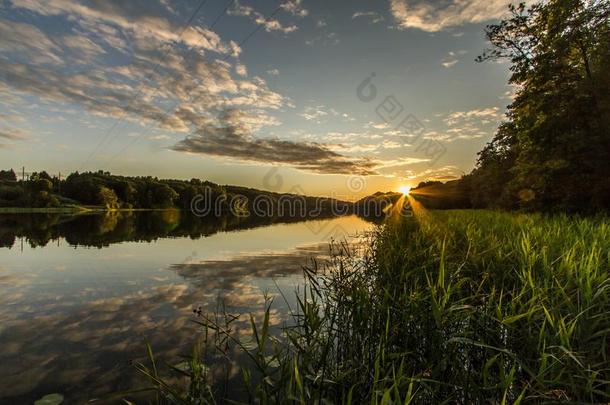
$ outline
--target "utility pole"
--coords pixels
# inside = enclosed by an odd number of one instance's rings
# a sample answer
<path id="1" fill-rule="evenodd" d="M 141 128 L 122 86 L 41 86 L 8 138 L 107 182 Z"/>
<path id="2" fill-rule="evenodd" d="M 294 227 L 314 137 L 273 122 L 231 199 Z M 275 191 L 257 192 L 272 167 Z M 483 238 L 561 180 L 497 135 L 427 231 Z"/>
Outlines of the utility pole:
<path id="1" fill-rule="evenodd" d="M 59 172 L 58 177 L 58 194 L 61 195 L 61 172 Z"/>
<path id="2" fill-rule="evenodd" d="M 25 179 L 25 168 L 23 165 L 22 170 L 22 180 L 24 183 Z"/>

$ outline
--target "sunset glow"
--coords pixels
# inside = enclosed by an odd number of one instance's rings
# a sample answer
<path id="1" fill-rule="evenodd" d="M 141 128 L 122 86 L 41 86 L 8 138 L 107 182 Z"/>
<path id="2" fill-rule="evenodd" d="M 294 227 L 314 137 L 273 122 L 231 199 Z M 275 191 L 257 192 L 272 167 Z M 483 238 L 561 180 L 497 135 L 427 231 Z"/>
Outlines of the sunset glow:
<path id="1" fill-rule="evenodd" d="M 409 186 L 404 185 L 399 187 L 399 192 L 405 195 L 408 195 L 410 191 L 411 187 Z"/>

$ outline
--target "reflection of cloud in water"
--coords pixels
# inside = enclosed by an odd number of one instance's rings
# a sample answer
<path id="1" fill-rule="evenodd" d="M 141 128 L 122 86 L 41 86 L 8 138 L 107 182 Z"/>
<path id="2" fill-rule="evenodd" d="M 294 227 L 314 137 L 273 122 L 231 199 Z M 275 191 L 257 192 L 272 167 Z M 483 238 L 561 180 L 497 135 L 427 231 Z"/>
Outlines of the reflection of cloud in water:
<path id="1" fill-rule="evenodd" d="M 313 257 L 320 258 L 328 254 L 328 244 L 318 244 L 310 246 L 299 247 L 290 252 L 282 253 L 273 253 L 237 256 L 229 260 L 206 260 L 193 262 L 189 259 L 182 263 L 171 265 L 171 269 L 190 282 L 199 287 L 226 290 L 231 290 L 235 288 L 236 283 L 245 277 L 252 278 L 270 278 L 301 274 L 303 265 L 307 264 Z"/>
<path id="2" fill-rule="evenodd" d="M 103 286 L 83 286 L 83 294 L 60 296 L 51 292 L 37 291 L 35 296 L 26 293 L 30 287 L 25 279 L 0 273 L 0 283 L 11 283 L 10 302 L 5 295 L 0 301 L 0 319 L 4 320 L 0 333 L 0 402 L 19 403 L 30 402 L 52 391 L 64 394 L 69 402 L 78 402 L 113 391 L 130 389 L 138 385 L 137 375 L 129 362 L 134 359 L 145 360 L 143 337 L 147 337 L 161 360 L 174 361 L 192 345 L 196 329 L 190 321 L 194 316 L 191 310 L 200 305 L 208 314 L 217 308 L 218 298 L 224 299 L 232 312 L 251 313 L 259 320 L 263 317 L 263 290 L 274 288 L 271 278 L 278 278 L 280 288 L 288 288 L 287 283 L 301 274 L 302 268 L 312 256 L 321 257 L 328 253 L 328 245 L 320 245 L 301 247 L 289 252 L 242 256 L 227 260 L 193 262 L 171 265 L 170 269 L 183 278 L 187 283 L 172 283 L 138 290 L 124 295 L 92 299 L 95 291 L 105 291 Z M 280 300 L 276 300 L 272 314 L 272 325 L 279 325 L 286 316 L 286 310 Z M 249 332 L 248 318 L 243 316 L 231 326 L 238 336 L 247 336 Z"/>

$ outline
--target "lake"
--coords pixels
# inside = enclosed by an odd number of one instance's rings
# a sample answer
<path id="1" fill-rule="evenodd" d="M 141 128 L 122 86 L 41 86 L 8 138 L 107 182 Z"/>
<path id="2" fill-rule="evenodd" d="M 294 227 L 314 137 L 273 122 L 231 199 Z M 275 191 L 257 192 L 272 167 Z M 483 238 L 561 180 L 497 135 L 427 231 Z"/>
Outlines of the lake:
<path id="1" fill-rule="evenodd" d="M 373 225 L 355 216 L 296 222 L 253 218 L 199 218 L 176 211 L 71 215 L 32 214 L 0 215 L 0 389 L 0 404 L 31 403 L 47 394 L 58 393 L 64 396 L 66 403 L 74 403 L 142 385 L 142 380 L 130 362 L 145 361 L 145 338 L 149 341 L 159 359 L 175 364 L 183 353 L 188 353 L 199 330 L 192 320 L 196 319 L 195 308 L 211 314 L 223 305 L 233 314 L 263 314 L 266 293 L 273 298 L 272 323 L 278 330 L 287 319 L 296 291 L 303 281 L 302 267 L 315 258 L 323 261 L 328 252 L 328 242 L 356 236 L 370 229 Z M 233 326 L 248 331 L 247 316 L 243 316 Z M 228 377 L 236 377 L 237 366 Z"/>

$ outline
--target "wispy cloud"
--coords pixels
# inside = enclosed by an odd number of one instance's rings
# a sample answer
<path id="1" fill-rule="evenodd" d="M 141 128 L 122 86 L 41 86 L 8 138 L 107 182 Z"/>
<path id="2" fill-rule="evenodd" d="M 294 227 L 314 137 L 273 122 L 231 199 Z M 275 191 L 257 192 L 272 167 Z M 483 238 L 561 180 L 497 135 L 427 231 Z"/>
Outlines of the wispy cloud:
<path id="1" fill-rule="evenodd" d="M 432 180 L 440 181 L 444 182 L 459 179 L 463 173 L 458 167 L 451 165 L 441 167 L 423 170 L 422 171 L 406 170 L 403 174 L 404 177 L 408 179 L 416 182 Z"/>
<path id="2" fill-rule="evenodd" d="M 507 6 L 512 2 L 507 0 L 452 0 L 433 2 L 422 0 L 390 0 L 390 10 L 399 28 L 404 29 L 413 28 L 431 32 L 440 31 L 447 28 L 459 26 L 468 23 L 479 23 L 500 17 L 508 11 Z"/>
<path id="3" fill-rule="evenodd" d="M 454 52 L 449 52 L 448 56 L 447 56 L 443 59 L 441 63 L 443 67 L 447 68 L 451 68 L 452 67 L 460 61 L 456 58 L 456 57 Z"/>
<path id="4" fill-rule="evenodd" d="M 441 131 L 429 131 L 425 134 L 425 138 L 429 139 L 433 139 L 445 142 L 452 142 L 458 140 L 463 140 L 476 139 L 491 135 L 495 130 L 502 119 L 503 115 L 498 107 L 491 107 L 487 108 L 482 108 L 465 111 L 460 111 L 452 112 L 444 116 L 442 120 L 446 127 Z"/>
<path id="5" fill-rule="evenodd" d="M 253 7 L 241 4 L 238 0 L 235 0 L 232 7 L 228 10 L 228 14 L 236 16 L 248 17 L 255 23 L 264 27 L 267 32 L 278 31 L 285 33 L 290 33 L 295 31 L 299 28 L 294 24 L 284 25 L 274 18 L 266 17 L 261 13 L 255 10 Z M 292 6 L 293 2 L 291 1 L 284 3 L 280 6 L 286 10 L 294 10 L 296 6 Z"/>
<path id="6" fill-rule="evenodd" d="M 306 16 L 310 13 L 308 10 L 302 7 L 302 0 L 287 0 L 279 6 L 280 8 L 289 13 L 293 15 L 301 18 Z"/>
<path id="7" fill-rule="evenodd" d="M 352 19 L 363 18 L 369 19 L 373 24 L 378 23 L 384 21 L 384 17 L 379 14 L 379 13 L 372 11 L 357 11 L 352 15 Z"/>
<path id="8" fill-rule="evenodd" d="M 350 121 L 354 121 L 353 117 L 346 113 L 342 113 L 333 108 L 330 108 L 324 105 L 318 105 L 316 106 L 309 106 L 304 109 L 299 115 L 306 120 L 314 122 L 319 124 L 325 122 L 330 118 L 337 119 L 345 122 Z"/>
<path id="9" fill-rule="evenodd" d="M 0 149 L 12 149 L 13 145 L 13 142 L 18 141 L 23 141 L 28 139 L 29 137 L 28 133 L 23 130 L 19 129 L 11 128 L 0 128 L 0 140 L 5 142 L 0 142 Z M 6 141 L 9 141 L 8 144 Z"/>
<path id="10" fill-rule="evenodd" d="M 27 139 L 28 137 L 27 133 L 25 131 L 18 129 L 11 129 L 3 128 L 5 129 L 0 128 L 0 138 L 13 141 L 19 141 Z"/>
<path id="11" fill-rule="evenodd" d="M 306 45 L 311 47 L 316 46 L 336 46 L 341 42 L 339 37 L 336 32 L 326 32 L 321 34 L 320 34 L 306 40 L 305 41 Z"/>

